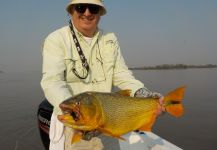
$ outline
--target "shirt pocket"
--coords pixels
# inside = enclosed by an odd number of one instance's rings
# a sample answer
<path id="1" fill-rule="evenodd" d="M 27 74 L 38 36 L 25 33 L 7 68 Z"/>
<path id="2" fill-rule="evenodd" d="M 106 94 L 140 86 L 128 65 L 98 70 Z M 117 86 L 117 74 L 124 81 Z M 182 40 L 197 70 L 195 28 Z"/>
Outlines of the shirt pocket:
<path id="1" fill-rule="evenodd" d="M 72 58 L 67 58 L 65 59 L 66 69 L 67 67 L 65 74 L 67 83 L 68 82 L 79 82 L 82 80 L 78 77 L 77 77 L 73 71 L 73 69 L 78 73 L 76 74 L 82 77 L 86 75 L 87 73 L 86 69 L 82 66 L 82 63 L 80 59 L 78 58 L 70 59 Z"/>
<path id="2" fill-rule="evenodd" d="M 107 75 L 112 75 L 113 74 L 114 64 L 114 59 L 105 59 L 103 65 L 104 71 L 105 71 Z"/>
<path id="3" fill-rule="evenodd" d="M 113 46 L 111 45 L 113 44 L 107 44 L 105 47 L 105 52 L 104 50 L 102 58 L 103 60 L 103 66 L 104 70 L 106 73 L 107 74 L 110 76 L 113 75 L 113 71 L 115 66 L 116 58 L 117 55 L 115 50 Z"/>
<path id="4" fill-rule="evenodd" d="M 92 82 L 95 83 L 97 83 L 101 82 L 106 81 L 106 76 L 107 72 L 105 72 L 104 65 L 103 61 L 99 59 L 96 59 L 95 63 L 91 66 L 93 78 Z"/>

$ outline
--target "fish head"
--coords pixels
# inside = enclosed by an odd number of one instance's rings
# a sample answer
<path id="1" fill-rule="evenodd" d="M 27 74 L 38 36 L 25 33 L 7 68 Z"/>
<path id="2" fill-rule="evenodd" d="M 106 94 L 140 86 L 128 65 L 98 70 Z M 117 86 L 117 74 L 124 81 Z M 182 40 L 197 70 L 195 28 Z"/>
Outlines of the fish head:
<path id="1" fill-rule="evenodd" d="M 83 93 L 61 103 L 59 106 L 60 107 L 62 111 L 62 115 L 58 115 L 58 119 L 67 126 L 72 127 L 76 124 L 83 125 L 87 124 L 91 124 L 91 122 L 96 122 L 96 117 L 98 113 L 98 106 L 94 97 L 91 93 Z"/>

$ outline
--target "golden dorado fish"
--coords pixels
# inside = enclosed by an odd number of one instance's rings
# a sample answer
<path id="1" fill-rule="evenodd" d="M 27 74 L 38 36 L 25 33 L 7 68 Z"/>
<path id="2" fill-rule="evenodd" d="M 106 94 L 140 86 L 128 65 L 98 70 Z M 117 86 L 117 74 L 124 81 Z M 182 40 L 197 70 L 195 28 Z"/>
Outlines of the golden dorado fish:
<path id="1" fill-rule="evenodd" d="M 130 97 L 130 90 L 123 90 L 117 93 L 85 92 L 73 97 L 72 99 L 64 101 L 60 105 L 63 114 L 58 116 L 58 118 L 64 125 L 72 128 L 76 130 L 75 134 L 72 138 L 72 143 L 80 140 L 85 132 L 90 131 L 96 130 L 106 135 L 122 139 L 124 139 L 120 136 L 134 130 L 150 131 L 154 123 L 157 116 L 157 111 L 160 106 L 159 99 L 155 98 L 144 98 Z M 166 95 L 163 100 L 163 105 L 166 111 L 173 116 L 178 117 L 183 114 L 183 109 L 182 100 L 184 95 L 185 87 L 180 87 Z"/>

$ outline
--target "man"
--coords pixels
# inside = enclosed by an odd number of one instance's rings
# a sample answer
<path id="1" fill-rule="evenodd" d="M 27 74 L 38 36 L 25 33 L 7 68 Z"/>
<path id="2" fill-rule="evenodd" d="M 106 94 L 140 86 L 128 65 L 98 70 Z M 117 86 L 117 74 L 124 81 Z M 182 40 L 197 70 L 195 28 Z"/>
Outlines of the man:
<path id="1" fill-rule="evenodd" d="M 132 89 L 132 96 L 153 96 L 157 95 L 147 89 L 140 81 L 136 80 L 132 74 L 128 69 L 123 59 L 117 39 L 114 33 L 106 33 L 98 28 L 98 24 L 100 20 L 100 17 L 106 14 L 106 9 L 103 4 L 102 0 L 71 0 L 66 8 L 67 12 L 70 14 L 71 18 L 69 25 L 57 30 L 49 35 L 45 40 L 43 48 L 43 75 L 41 83 L 44 93 L 49 102 L 54 106 L 54 110 L 51 121 L 50 134 L 51 143 L 50 144 L 50 149 L 63 149 L 67 150 L 72 149 L 74 150 L 79 149 L 103 149 L 102 143 L 99 137 L 94 137 L 88 140 L 90 141 L 85 140 L 71 145 L 71 138 L 73 134 L 73 129 L 63 126 L 56 118 L 57 115 L 62 113 L 58 105 L 64 100 L 69 99 L 74 95 L 87 91 L 111 92 L 113 86 L 117 86 L 121 89 Z"/>

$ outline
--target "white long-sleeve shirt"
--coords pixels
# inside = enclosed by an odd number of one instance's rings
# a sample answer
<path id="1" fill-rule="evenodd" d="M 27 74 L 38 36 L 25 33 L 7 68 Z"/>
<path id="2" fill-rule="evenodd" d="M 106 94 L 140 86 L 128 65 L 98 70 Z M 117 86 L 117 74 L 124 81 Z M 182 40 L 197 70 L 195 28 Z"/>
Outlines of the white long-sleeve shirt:
<path id="1" fill-rule="evenodd" d="M 89 45 L 82 35 L 82 34 L 75 30 L 76 35 L 80 44 L 84 54 L 88 62 L 90 69 L 87 79 L 80 79 L 76 76 L 74 74 L 72 70 L 73 66 L 78 72 L 82 73 L 82 64 L 81 60 L 74 43 L 69 26 L 66 26 L 62 28 L 57 30 L 49 35 L 45 40 L 43 47 L 43 74 L 41 82 L 41 85 L 44 92 L 45 96 L 48 100 L 54 107 L 54 114 L 60 114 L 59 104 L 63 101 L 77 94 L 87 91 L 111 92 L 113 86 L 117 86 L 121 89 L 128 89 L 132 90 L 132 96 L 139 89 L 144 87 L 143 83 L 135 79 L 131 72 L 126 65 L 122 56 L 120 49 L 119 44 L 116 37 L 113 33 L 105 33 L 100 30 L 95 34 L 90 45 Z"/>

